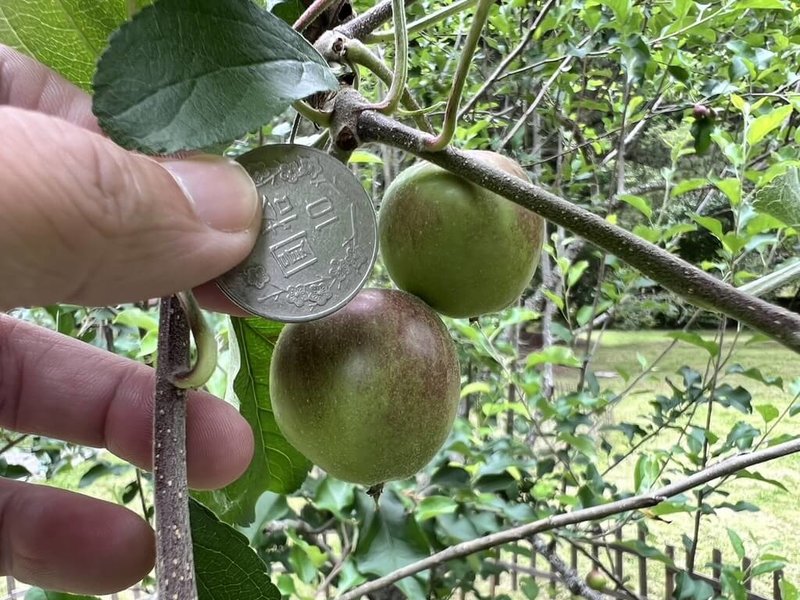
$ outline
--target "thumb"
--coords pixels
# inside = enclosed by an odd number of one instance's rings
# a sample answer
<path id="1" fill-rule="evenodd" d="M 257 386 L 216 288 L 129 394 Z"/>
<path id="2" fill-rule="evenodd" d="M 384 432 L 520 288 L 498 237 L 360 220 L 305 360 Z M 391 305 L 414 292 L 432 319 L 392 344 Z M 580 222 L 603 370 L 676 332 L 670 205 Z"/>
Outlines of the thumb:
<path id="1" fill-rule="evenodd" d="M 225 158 L 202 156 L 179 160 L 160 161 L 125 151 L 106 138 L 56 118 L 16 108 L 0 107 L 0 131 L 4 132 L 0 152 L 0 296 L 0 308 L 58 302 L 99 305 L 150 298 L 192 288 L 219 275 L 243 261 L 255 242 L 261 217 L 256 186 L 241 166 Z"/>

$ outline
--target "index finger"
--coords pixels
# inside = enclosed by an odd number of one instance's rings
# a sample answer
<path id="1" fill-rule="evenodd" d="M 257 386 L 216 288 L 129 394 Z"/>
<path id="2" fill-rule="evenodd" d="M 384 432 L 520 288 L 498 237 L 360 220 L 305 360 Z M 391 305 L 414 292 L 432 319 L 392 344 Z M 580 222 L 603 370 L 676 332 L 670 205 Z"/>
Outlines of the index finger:
<path id="1" fill-rule="evenodd" d="M 91 97 L 82 90 L 56 73 L 35 60 L 8 47 L 0 44 L 0 105 L 8 105 L 40 112 L 63 119 L 88 130 L 98 133 L 101 131 L 91 108 Z"/>

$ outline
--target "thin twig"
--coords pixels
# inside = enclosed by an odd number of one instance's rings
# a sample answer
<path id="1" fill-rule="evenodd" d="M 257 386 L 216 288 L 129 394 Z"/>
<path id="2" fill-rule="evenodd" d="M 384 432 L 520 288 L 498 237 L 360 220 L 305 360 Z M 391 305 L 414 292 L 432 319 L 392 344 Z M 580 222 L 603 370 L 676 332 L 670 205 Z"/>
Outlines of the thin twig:
<path id="1" fill-rule="evenodd" d="M 531 536 L 531 542 L 537 553 L 543 556 L 546 561 L 550 564 L 552 568 L 560 577 L 570 591 L 571 592 L 589 600 L 602 600 L 603 596 L 590 588 L 580 576 L 563 561 L 553 549 L 538 536 Z"/>
<path id="2" fill-rule="evenodd" d="M 800 451 L 800 440 L 793 440 L 758 452 L 744 453 L 731 457 L 681 480 L 649 493 L 577 511 L 555 515 L 520 526 L 455 545 L 397 570 L 387 575 L 362 585 L 341 596 L 337 600 L 353 600 L 388 586 L 404 578 L 429 569 L 445 562 L 526 538 L 538 533 L 583 522 L 602 519 L 618 514 L 655 506 L 677 495 L 724 476 L 746 468 L 792 454 Z"/>
<path id="3" fill-rule="evenodd" d="M 150 515 L 148 514 L 148 510 L 145 497 L 143 485 L 143 479 L 141 475 L 141 469 L 135 469 L 135 473 L 137 485 L 137 489 L 143 516 L 149 524 L 152 524 Z"/>
<path id="4" fill-rule="evenodd" d="M 408 24 L 406 30 L 408 36 L 423 30 L 429 26 L 445 19 L 450 16 L 458 13 L 476 3 L 478 0 L 458 0 L 451 4 L 440 8 L 423 17 Z M 393 30 L 377 32 L 367 37 L 365 41 L 368 43 L 388 42 L 392 40 L 396 34 L 396 26 Z"/>
<path id="5" fill-rule="evenodd" d="M 540 10 L 531 26 L 526 32 L 519 44 L 506 56 L 474 95 L 470 99 L 459 112 L 459 118 L 461 118 L 472 109 L 477 102 L 505 71 L 512 62 L 521 54 L 533 37 L 543 19 L 546 17 L 552 7 L 556 4 L 556 0 L 547 0 Z"/>
<path id="6" fill-rule="evenodd" d="M 392 7 L 391 0 L 383 0 L 361 15 L 346 23 L 337 27 L 336 31 L 340 32 L 347 37 L 354 39 L 363 40 L 376 29 L 388 21 L 392 18 Z M 408 6 L 416 0 L 405 0 L 405 5 Z"/>
<path id="7" fill-rule="evenodd" d="M 19 444 L 29 437 L 29 434 L 24 434 L 10 441 L 3 446 L 0 450 L 0 457 L 6 452 Z"/>
<path id="8" fill-rule="evenodd" d="M 536 97 L 528 107 L 523 115 L 500 142 L 499 147 L 503 148 L 510 142 L 519 130 L 527 121 L 531 115 L 537 108 L 549 90 L 558 78 L 561 73 L 567 71 L 570 65 L 574 59 L 576 55 L 567 55 L 556 70 L 552 74 L 548 80 L 544 83 Z M 591 35 L 587 35 L 577 44 L 577 48 L 581 47 L 591 40 Z"/>

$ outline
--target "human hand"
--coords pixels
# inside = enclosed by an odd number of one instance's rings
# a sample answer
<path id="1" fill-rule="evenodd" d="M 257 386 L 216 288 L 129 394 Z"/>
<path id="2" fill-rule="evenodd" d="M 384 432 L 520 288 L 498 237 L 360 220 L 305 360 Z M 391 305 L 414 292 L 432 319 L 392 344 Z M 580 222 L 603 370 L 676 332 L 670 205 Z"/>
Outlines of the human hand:
<path id="1" fill-rule="evenodd" d="M 244 170 L 228 160 L 207 157 L 159 161 L 124 151 L 102 135 L 92 114 L 90 97 L 34 61 L 0 45 L 0 309 L 63 302 L 87 305 L 102 305 L 166 295 L 207 282 L 242 261 L 254 244 L 260 217 L 256 189 Z M 103 448 L 145 469 L 152 465 L 152 401 L 155 377 L 152 369 L 77 341 L 0 314 L 0 426 L 16 431 L 47 436 Z M 123 507 L 52 488 L 0 480 L 0 572 L 46 588 L 85 593 L 108 593 L 131 585 L 148 573 L 154 562 L 154 535 L 144 520 Z M 247 467 L 254 449 L 251 429 L 232 407 L 206 393 L 191 393 L 188 405 L 187 448 L 190 486 L 215 489 L 236 479 Z M 226 310 L 232 307 L 209 284 L 196 291 L 206 306 Z"/>

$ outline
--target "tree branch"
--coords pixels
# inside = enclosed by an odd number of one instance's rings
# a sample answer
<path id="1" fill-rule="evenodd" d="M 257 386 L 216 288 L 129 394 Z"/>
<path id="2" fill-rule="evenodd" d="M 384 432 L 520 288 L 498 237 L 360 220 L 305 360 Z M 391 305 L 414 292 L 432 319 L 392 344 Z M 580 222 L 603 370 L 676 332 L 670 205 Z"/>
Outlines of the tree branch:
<path id="1" fill-rule="evenodd" d="M 535 549 L 551 566 L 556 573 L 558 573 L 567 587 L 572 593 L 583 597 L 589 600 L 602 600 L 603 596 L 590 588 L 578 574 L 572 569 L 538 536 L 532 536 L 531 541 Z"/>
<path id="2" fill-rule="evenodd" d="M 176 387 L 172 382 L 176 373 L 185 372 L 189 365 L 189 321 L 176 295 L 161 299 L 154 413 L 154 469 L 157 573 L 159 598 L 189 600 L 197 600 L 188 505 L 188 489 L 186 467 L 185 428 L 187 391 Z"/>
<path id="3" fill-rule="evenodd" d="M 800 316 L 740 291 L 660 248 L 584 209 L 542 188 L 500 171 L 451 147 L 438 152 L 424 151 L 425 135 L 375 112 L 359 110 L 363 103 L 356 91 L 344 90 L 337 97 L 332 130 L 336 141 L 338 131 L 355 132 L 358 143 L 379 142 L 408 151 L 504 197 L 585 238 L 595 245 L 620 258 L 644 274 L 697 306 L 721 312 L 772 337 L 793 350 L 800 351 Z"/>
<path id="4" fill-rule="evenodd" d="M 365 38 L 376 29 L 388 21 L 392 18 L 392 5 L 391 0 L 384 0 L 358 17 L 336 28 L 336 30 L 350 38 L 361 40 Z M 405 0 L 406 7 L 411 4 L 416 0 Z"/>
<path id="5" fill-rule="evenodd" d="M 455 545 L 358 587 L 339 597 L 338 600 L 353 600 L 388 586 L 404 578 L 452 560 L 505 544 L 518 541 L 542 532 L 583 522 L 601 519 L 617 514 L 655 506 L 677 495 L 714 480 L 752 466 L 795 453 L 800 451 L 800 440 L 794 440 L 761 451 L 739 454 L 700 471 L 682 480 L 649 493 L 577 511 L 555 515 L 503 531 Z"/>

